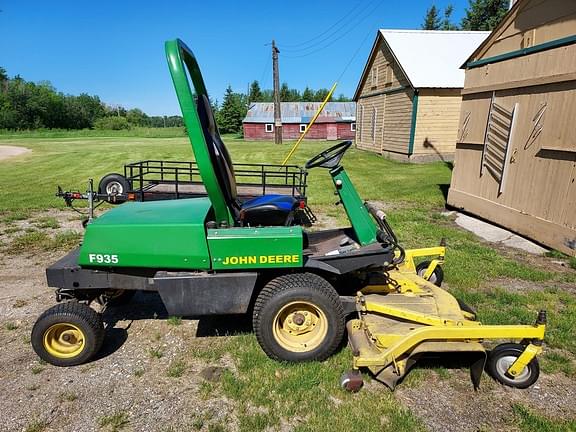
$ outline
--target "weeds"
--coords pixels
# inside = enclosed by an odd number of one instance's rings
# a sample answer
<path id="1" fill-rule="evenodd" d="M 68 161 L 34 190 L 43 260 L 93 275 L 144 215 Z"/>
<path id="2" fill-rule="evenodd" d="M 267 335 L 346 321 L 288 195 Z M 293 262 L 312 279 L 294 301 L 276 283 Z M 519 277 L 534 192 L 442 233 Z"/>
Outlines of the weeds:
<path id="1" fill-rule="evenodd" d="M 116 413 L 109 415 L 100 417 L 98 423 L 100 428 L 108 428 L 112 432 L 116 432 L 121 430 L 129 424 L 129 418 L 128 414 L 124 411 L 117 411 Z"/>
<path id="2" fill-rule="evenodd" d="M 186 369 L 186 364 L 184 361 L 180 360 L 175 360 L 168 367 L 166 375 L 169 377 L 173 378 L 177 378 L 181 377 L 184 373 Z"/>
<path id="3" fill-rule="evenodd" d="M 159 359 L 163 357 L 163 349 L 162 351 L 161 347 L 153 347 L 149 349 L 149 353 L 152 358 L 154 358 Z"/>
<path id="4" fill-rule="evenodd" d="M 71 392 L 64 392 L 59 395 L 59 401 L 62 402 L 72 402 L 78 399 L 78 396 L 75 394 Z"/>
<path id="5" fill-rule="evenodd" d="M 175 326 L 180 326 L 182 323 L 182 318 L 177 316 L 171 316 L 167 319 L 167 323 L 170 325 Z"/>
<path id="6" fill-rule="evenodd" d="M 44 229 L 56 229 L 60 228 L 60 225 L 56 218 L 52 217 L 42 217 L 32 222 L 33 224 L 39 228 Z"/>
<path id="7" fill-rule="evenodd" d="M 18 329 L 18 325 L 12 322 L 8 322 L 4 324 L 5 329 L 10 331 Z"/>
<path id="8" fill-rule="evenodd" d="M 41 432 L 45 430 L 48 425 L 47 421 L 43 420 L 35 420 L 26 426 L 25 432 Z"/>
<path id="9" fill-rule="evenodd" d="M 48 251 L 67 250 L 77 246 L 81 238 L 81 235 L 72 231 L 67 231 L 59 233 L 52 237 L 41 231 L 34 231 L 30 232 L 27 232 L 19 236 L 15 237 L 6 249 L 6 253 L 15 254 L 40 250 Z"/>

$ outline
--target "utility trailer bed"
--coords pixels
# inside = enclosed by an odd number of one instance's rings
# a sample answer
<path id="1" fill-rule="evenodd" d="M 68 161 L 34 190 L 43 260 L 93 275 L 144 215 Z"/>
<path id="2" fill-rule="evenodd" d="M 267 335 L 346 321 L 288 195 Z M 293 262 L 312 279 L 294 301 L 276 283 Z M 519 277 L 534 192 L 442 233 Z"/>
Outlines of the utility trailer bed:
<path id="1" fill-rule="evenodd" d="M 201 178 L 196 162 L 182 161 L 145 160 L 124 165 L 124 175 L 130 186 L 128 193 L 133 200 L 143 201 L 187 198 L 207 196 L 206 190 Z M 295 165 L 255 164 L 234 164 L 235 176 L 237 180 L 238 197 L 241 201 L 268 194 L 290 195 L 302 201 L 306 201 L 307 171 Z"/>

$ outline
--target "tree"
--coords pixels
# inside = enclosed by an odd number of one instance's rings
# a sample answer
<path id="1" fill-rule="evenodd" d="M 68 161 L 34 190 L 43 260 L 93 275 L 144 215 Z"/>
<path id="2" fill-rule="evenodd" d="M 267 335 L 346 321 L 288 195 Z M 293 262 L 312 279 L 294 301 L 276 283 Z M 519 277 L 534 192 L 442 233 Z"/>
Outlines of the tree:
<path id="1" fill-rule="evenodd" d="M 491 31 L 498 25 L 508 10 L 509 0 L 469 0 L 469 8 L 466 8 L 466 15 L 462 18 L 461 27 L 463 30 L 484 31 Z"/>
<path id="2" fill-rule="evenodd" d="M 249 102 L 262 102 L 263 95 L 258 81 L 256 80 L 255 80 L 251 83 L 249 93 L 248 99 L 249 97 Z"/>
<path id="3" fill-rule="evenodd" d="M 454 8 L 453 5 L 449 4 L 444 10 L 444 18 L 442 22 L 441 29 L 442 30 L 458 30 L 458 26 L 452 23 L 451 20 L 451 16 L 453 12 Z"/>
<path id="4" fill-rule="evenodd" d="M 421 28 L 425 30 L 439 30 L 441 27 L 441 21 L 439 15 L 439 11 L 435 5 L 432 5 L 427 11 L 424 19 L 424 23 L 422 24 Z"/>
<path id="5" fill-rule="evenodd" d="M 314 101 L 321 102 L 325 99 L 329 92 L 329 90 L 324 88 L 323 88 L 316 91 L 314 97 Z M 332 96 L 329 100 L 330 101 L 332 100 Z"/>
<path id="6" fill-rule="evenodd" d="M 216 116 L 217 123 L 221 132 L 226 133 L 238 133 L 242 131 L 242 122 L 247 113 L 246 99 L 246 95 L 234 92 L 229 84 L 226 90 L 222 104 Z"/>
<path id="7" fill-rule="evenodd" d="M 315 91 L 311 90 L 307 85 L 303 92 L 301 98 L 303 102 L 307 102 L 314 101 L 314 92 Z"/>

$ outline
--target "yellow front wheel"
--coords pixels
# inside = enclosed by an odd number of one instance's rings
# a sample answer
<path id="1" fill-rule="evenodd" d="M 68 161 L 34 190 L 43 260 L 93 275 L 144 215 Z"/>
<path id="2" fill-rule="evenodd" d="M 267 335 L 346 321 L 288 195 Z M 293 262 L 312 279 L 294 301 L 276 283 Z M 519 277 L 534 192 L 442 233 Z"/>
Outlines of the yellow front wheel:
<path id="1" fill-rule="evenodd" d="M 294 362 L 316 360 L 323 360 L 332 354 L 342 342 L 345 325 L 343 306 L 336 291 L 326 280 L 315 274 L 304 273 L 286 275 L 275 278 L 264 287 L 256 300 L 253 315 L 253 326 L 258 342 L 269 357 L 274 359 Z"/>
<path id="2" fill-rule="evenodd" d="M 81 364 L 87 361 L 97 353 L 102 344 L 104 336 L 104 328 L 100 314 L 84 304 L 73 302 L 59 304 L 45 311 L 37 320 L 32 330 L 31 341 L 33 349 L 42 359 L 56 366 L 69 366 Z"/>

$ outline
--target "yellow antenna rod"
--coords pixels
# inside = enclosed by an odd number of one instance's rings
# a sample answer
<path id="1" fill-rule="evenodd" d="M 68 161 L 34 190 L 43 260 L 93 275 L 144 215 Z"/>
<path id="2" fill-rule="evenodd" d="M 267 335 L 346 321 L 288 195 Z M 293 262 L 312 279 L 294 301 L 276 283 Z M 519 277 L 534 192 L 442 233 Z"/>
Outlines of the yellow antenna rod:
<path id="1" fill-rule="evenodd" d="M 317 119 L 323 110 L 328 101 L 332 95 L 338 83 L 335 82 L 324 100 L 317 111 L 312 119 L 308 124 L 304 131 L 281 164 L 283 167 L 287 162 L 297 149 L 301 142 L 304 138 L 311 127 Z"/>

